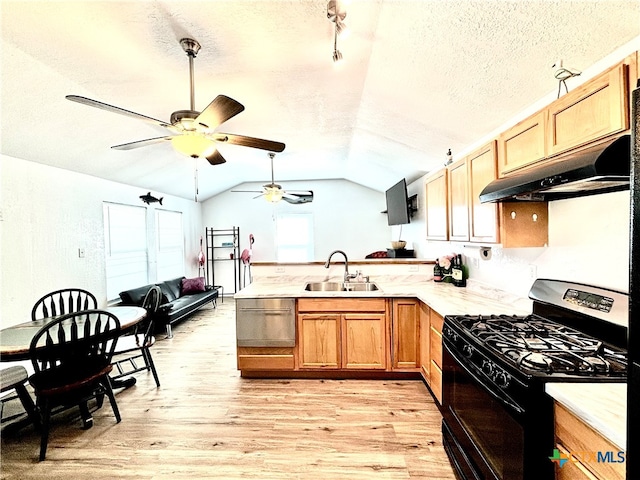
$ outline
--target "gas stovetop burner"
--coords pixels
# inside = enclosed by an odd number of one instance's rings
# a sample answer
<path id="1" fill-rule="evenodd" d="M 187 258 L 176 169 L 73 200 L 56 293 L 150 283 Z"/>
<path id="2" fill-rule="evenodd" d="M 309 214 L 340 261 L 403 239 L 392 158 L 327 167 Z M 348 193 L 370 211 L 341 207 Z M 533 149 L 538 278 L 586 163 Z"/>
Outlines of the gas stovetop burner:
<path id="1" fill-rule="evenodd" d="M 526 373 L 541 375 L 561 374 L 579 376 L 606 376 L 621 377 L 626 375 L 627 363 L 626 352 L 608 347 L 597 339 L 571 328 L 535 315 L 522 316 L 493 315 L 489 316 L 460 316 L 454 317 L 457 323 L 481 345 L 499 357 L 506 360 L 518 369 Z"/>

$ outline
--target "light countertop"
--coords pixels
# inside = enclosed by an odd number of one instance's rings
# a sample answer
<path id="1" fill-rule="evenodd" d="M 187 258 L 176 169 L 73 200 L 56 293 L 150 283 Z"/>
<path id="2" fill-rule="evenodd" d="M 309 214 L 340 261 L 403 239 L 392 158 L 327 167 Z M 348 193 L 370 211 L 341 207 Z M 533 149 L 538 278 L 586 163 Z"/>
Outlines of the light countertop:
<path id="1" fill-rule="evenodd" d="M 532 301 L 499 290 L 469 281 L 467 287 L 458 288 L 448 283 L 434 283 L 429 276 L 377 276 L 370 281 L 377 284 L 380 290 L 370 292 L 304 291 L 307 282 L 332 281 L 342 282 L 342 278 L 310 277 L 270 277 L 257 280 L 234 295 L 235 299 L 248 298 L 267 298 L 271 297 L 288 298 L 336 297 L 347 298 L 398 298 L 415 297 L 427 304 L 442 316 L 452 314 L 529 314 L 532 310 Z"/>
<path id="2" fill-rule="evenodd" d="M 626 433 L 627 389 L 626 383 L 548 383 L 545 390 L 549 395 L 588 425 L 615 444 L 621 450 L 626 450 Z"/>

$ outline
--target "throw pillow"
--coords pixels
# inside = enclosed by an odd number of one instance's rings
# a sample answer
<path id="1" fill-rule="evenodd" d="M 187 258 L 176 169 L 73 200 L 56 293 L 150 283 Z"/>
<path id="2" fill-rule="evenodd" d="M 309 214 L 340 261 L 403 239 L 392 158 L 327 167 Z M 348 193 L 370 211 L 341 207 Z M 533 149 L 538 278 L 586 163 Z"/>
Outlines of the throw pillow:
<path id="1" fill-rule="evenodd" d="M 181 295 L 191 294 L 205 291 L 205 281 L 204 277 L 197 277 L 195 278 L 186 278 L 182 279 L 181 288 Z"/>

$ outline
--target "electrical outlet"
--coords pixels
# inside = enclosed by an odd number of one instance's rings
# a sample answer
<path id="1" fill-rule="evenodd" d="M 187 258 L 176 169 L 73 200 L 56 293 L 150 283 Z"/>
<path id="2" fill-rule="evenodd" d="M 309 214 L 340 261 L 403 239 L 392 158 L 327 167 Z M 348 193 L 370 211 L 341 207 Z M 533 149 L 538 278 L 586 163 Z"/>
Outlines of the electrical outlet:
<path id="1" fill-rule="evenodd" d="M 418 265 L 410 265 L 409 268 L 409 272 L 418 272 L 419 270 L 419 269 Z"/>
<path id="2" fill-rule="evenodd" d="M 276 267 L 275 270 L 276 273 L 283 273 L 285 272 L 285 268 L 283 267 Z"/>
<path id="3" fill-rule="evenodd" d="M 534 280 L 537 278 L 537 269 L 536 265 L 532 264 L 528 265 L 529 279 Z"/>
<path id="4" fill-rule="evenodd" d="M 477 258 L 471 258 L 471 264 L 474 269 L 478 269 L 479 267 L 479 259 Z"/>

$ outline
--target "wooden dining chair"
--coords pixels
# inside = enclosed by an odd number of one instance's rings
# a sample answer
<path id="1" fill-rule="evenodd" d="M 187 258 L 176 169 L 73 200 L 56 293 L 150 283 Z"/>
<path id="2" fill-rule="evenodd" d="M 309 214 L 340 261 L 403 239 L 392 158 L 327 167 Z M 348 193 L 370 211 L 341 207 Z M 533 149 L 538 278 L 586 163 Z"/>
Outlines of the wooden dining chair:
<path id="1" fill-rule="evenodd" d="M 20 365 L 16 365 L 0 370 L 0 393 L 2 393 L 14 390 L 14 394 L 10 393 L 2 397 L 0 405 L 0 417 L 2 424 L 25 414 L 21 411 L 6 417 L 4 415 L 4 407 L 6 403 L 18 398 L 29 417 L 33 421 L 36 426 L 39 426 L 39 421 L 33 400 L 26 387 L 26 383 L 28 379 L 28 374 L 25 368 Z"/>
<path id="2" fill-rule="evenodd" d="M 114 354 L 115 359 L 113 363 L 119 372 L 111 377 L 116 379 L 143 371 L 151 371 L 157 387 L 160 386 L 159 378 L 151 354 L 150 348 L 155 344 L 154 329 L 154 319 L 162 298 L 162 292 L 159 286 L 152 286 L 146 294 L 142 303 L 142 308 L 145 308 L 147 312 L 145 319 L 136 325 L 131 335 L 123 335 L 118 338 Z"/>
<path id="3" fill-rule="evenodd" d="M 30 345 L 30 355 L 35 373 L 28 379 L 36 394 L 36 404 L 40 414 L 41 434 L 40 461 L 45 459 L 49 434 L 51 409 L 59 406 L 68 407 L 79 406 L 82 414 L 86 416 L 87 401 L 99 395 L 105 395 L 109 398 L 116 420 L 120 422 L 121 418 L 108 374 L 113 370 L 111 363 L 116 339 L 121 334 L 120 322 L 114 314 L 100 310 L 88 310 L 62 315 L 41 328 L 34 336 Z"/>
<path id="4" fill-rule="evenodd" d="M 88 291 L 80 288 L 67 288 L 48 293 L 39 299 L 32 308 L 31 317 L 33 321 L 43 318 L 53 317 L 83 310 L 95 309 L 98 308 L 96 297 Z"/>

